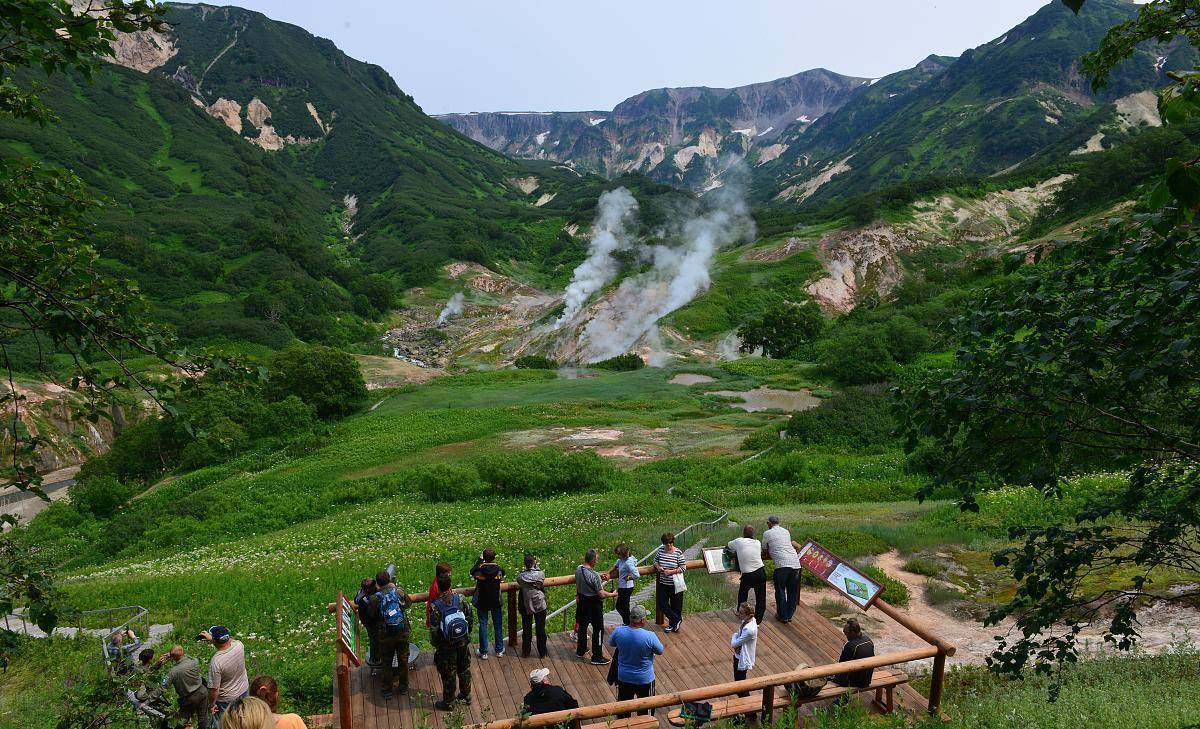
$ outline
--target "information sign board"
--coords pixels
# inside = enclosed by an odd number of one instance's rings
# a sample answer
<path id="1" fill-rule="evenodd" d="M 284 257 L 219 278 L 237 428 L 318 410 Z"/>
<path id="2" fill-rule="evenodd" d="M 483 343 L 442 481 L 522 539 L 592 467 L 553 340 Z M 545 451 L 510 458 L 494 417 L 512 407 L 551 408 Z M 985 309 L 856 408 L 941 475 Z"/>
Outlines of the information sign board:
<path id="1" fill-rule="evenodd" d="M 799 553 L 799 558 L 803 567 L 808 569 L 860 607 L 866 609 L 877 599 L 883 587 L 857 570 L 850 564 L 812 540 L 808 540 Z"/>

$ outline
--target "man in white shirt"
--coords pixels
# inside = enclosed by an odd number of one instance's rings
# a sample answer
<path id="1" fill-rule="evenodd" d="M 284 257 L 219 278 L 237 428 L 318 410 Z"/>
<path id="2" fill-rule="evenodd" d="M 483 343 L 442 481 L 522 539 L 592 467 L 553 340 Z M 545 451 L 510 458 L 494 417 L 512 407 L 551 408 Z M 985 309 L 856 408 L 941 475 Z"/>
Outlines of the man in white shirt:
<path id="1" fill-rule="evenodd" d="M 787 529 L 781 526 L 779 517 L 772 515 L 767 518 L 768 528 L 764 533 L 762 541 L 764 548 L 774 563 L 773 579 L 778 619 L 784 623 L 790 622 L 797 608 L 801 565 L 798 556 L 798 549 Z"/>
<path id="2" fill-rule="evenodd" d="M 764 563 L 762 557 L 763 547 L 761 542 L 755 538 L 755 528 L 746 524 L 743 529 L 743 536 L 728 542 L 728 548 L 736 554 L 741 575 L 737 601 L 739 605 L 747 601 L 748 594 L 753 590 L 755 595 L 755 621 L 760 624 L 766 609 L 766 577 Z"/>

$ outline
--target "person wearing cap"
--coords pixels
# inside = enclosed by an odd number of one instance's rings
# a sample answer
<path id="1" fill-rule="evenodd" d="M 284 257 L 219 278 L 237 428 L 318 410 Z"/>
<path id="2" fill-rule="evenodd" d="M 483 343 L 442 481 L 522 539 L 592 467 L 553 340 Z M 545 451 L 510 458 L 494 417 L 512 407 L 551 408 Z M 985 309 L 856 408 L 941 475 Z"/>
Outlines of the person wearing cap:
<path id="1" fill-rule="evenodd" d="M 607 644 L 617 650 L 617 701 L 646 697 L 652 695 L 655 681 L 654 666 L 655 656 L 663 654 L 664 645 L 655 633 L 645 628 L 647 610 L 640 605 L 634 605 L 630 611 L 630 625 L 618 626 L 609 637 Z M 618 714 L 616 718 L 629 718 L 629 713 Z M 639 714 L 652 714 L 649 710 Z"/>
<path id="2" fill-rule="evenodd" d="M 756 623 L 761 624 L 766 610 L 766 580 L 765 565 L 762 558 L 763 548 L 762 543 L 755 538 L 756 530 L 752 525 L 744 525 L 743 536 L 730 541 L 726 547 L 737 555 L 738 569 L 741 574 L 737 600 L 738 606 L 745 602 L 752 590 L 755 596 L 754 610 Z"/>
<path id="3" fill-rule="evenodd" d="M 774 589 L 777 619 L 781 622 L 788 623 L 793 619 L 798 603 L 801 566 L 798 555 L 798 546 L 793 541 L 790 532 L 780 524 L 780 517 L 772 515 L 767 518 L 768 529 L 762 535 L 762 550 L 772 559 L 774 566 L 772 578 Z"/>
<path id="4" fill-rule="evenodd" d="M 529 672 L 530 691 L 523 697 L 523 715 L 534 715 L 578 708 L 578 701 L 568 692 L 562 688 L 549 682 L 548 677 L 550 672 L 548 668 L 542 667 Z"/>
<path id="5" fill-rule="evenodd" d="M 249 695 L 249 683 L 246 670 L 244 646 L 241 641 L 232 639 L 230 631 L 224 626 L 214 626 L 200 633 L 200 639 L 210 642 L 217 651 L 209 662 L 208 679 L 210 711 L 218 718 L 234 702 Z"/>

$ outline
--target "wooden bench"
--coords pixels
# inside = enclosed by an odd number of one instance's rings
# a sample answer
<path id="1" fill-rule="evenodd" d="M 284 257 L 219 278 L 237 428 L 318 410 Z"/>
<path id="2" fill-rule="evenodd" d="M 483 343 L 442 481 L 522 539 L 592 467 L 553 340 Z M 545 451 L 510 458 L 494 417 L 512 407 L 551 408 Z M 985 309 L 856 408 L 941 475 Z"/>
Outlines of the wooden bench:
<path id="1" fill-rule="evenodd" d="M 582 725 L 580 729 L 658 729 L 659 725 L 658 719 L 652 715 L 636 715 L 631 717 L 622 719 L 613 718 L 603 721 L 599 721 Z"/>
<path id="2" fill-rule="evenodd" d="M 771 709 L 784 709 L 793 705 L 797 706 L 836 698 L 850 694 L 874 690 L 876 694 L 874 702 L 882 712 L 891 713 L 894 709 L 894 687 L 908 682 L 908 675 L 899 669 L 875 668 L 870 686 L 864 687 L 842 687 L 829 683 L 817 694 L 811 697 L 792 699 L 784 687 L 777 687 Z M 755 692 L 749 697 L 730 697 L 710 702 L 713 708 L 711 722 L 741 715 L 763 712 L 764 704 L 761 692 Z M 685 726 L 689 721 L 681 716 L 681 708 L 675 708 L 668 715 L 668 722 L 674 726 Z"/>

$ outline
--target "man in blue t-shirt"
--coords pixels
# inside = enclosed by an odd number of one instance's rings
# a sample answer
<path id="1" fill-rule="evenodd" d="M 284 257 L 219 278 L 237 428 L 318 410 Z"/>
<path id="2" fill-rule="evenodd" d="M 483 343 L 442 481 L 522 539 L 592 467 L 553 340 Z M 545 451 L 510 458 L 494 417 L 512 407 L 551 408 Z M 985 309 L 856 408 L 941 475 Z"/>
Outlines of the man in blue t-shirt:
<path id="1" fill-rule="evenodd" d="M 663 654 L 664 645 L 655 633 L 645 628 L 647 612 L 643 606 L 635 605 L 630 610 L 630 625 L 618 626 L 609 637 L 608 645 L 616 649 L 618 701 L 652 696 L 655 679 L 654 670 L 655 656 Z M 618 718 L 627 718 L 629 713 L 618 714 Z M 638 714 L 652 714 L 652 711 L 646 710 Z"/>

